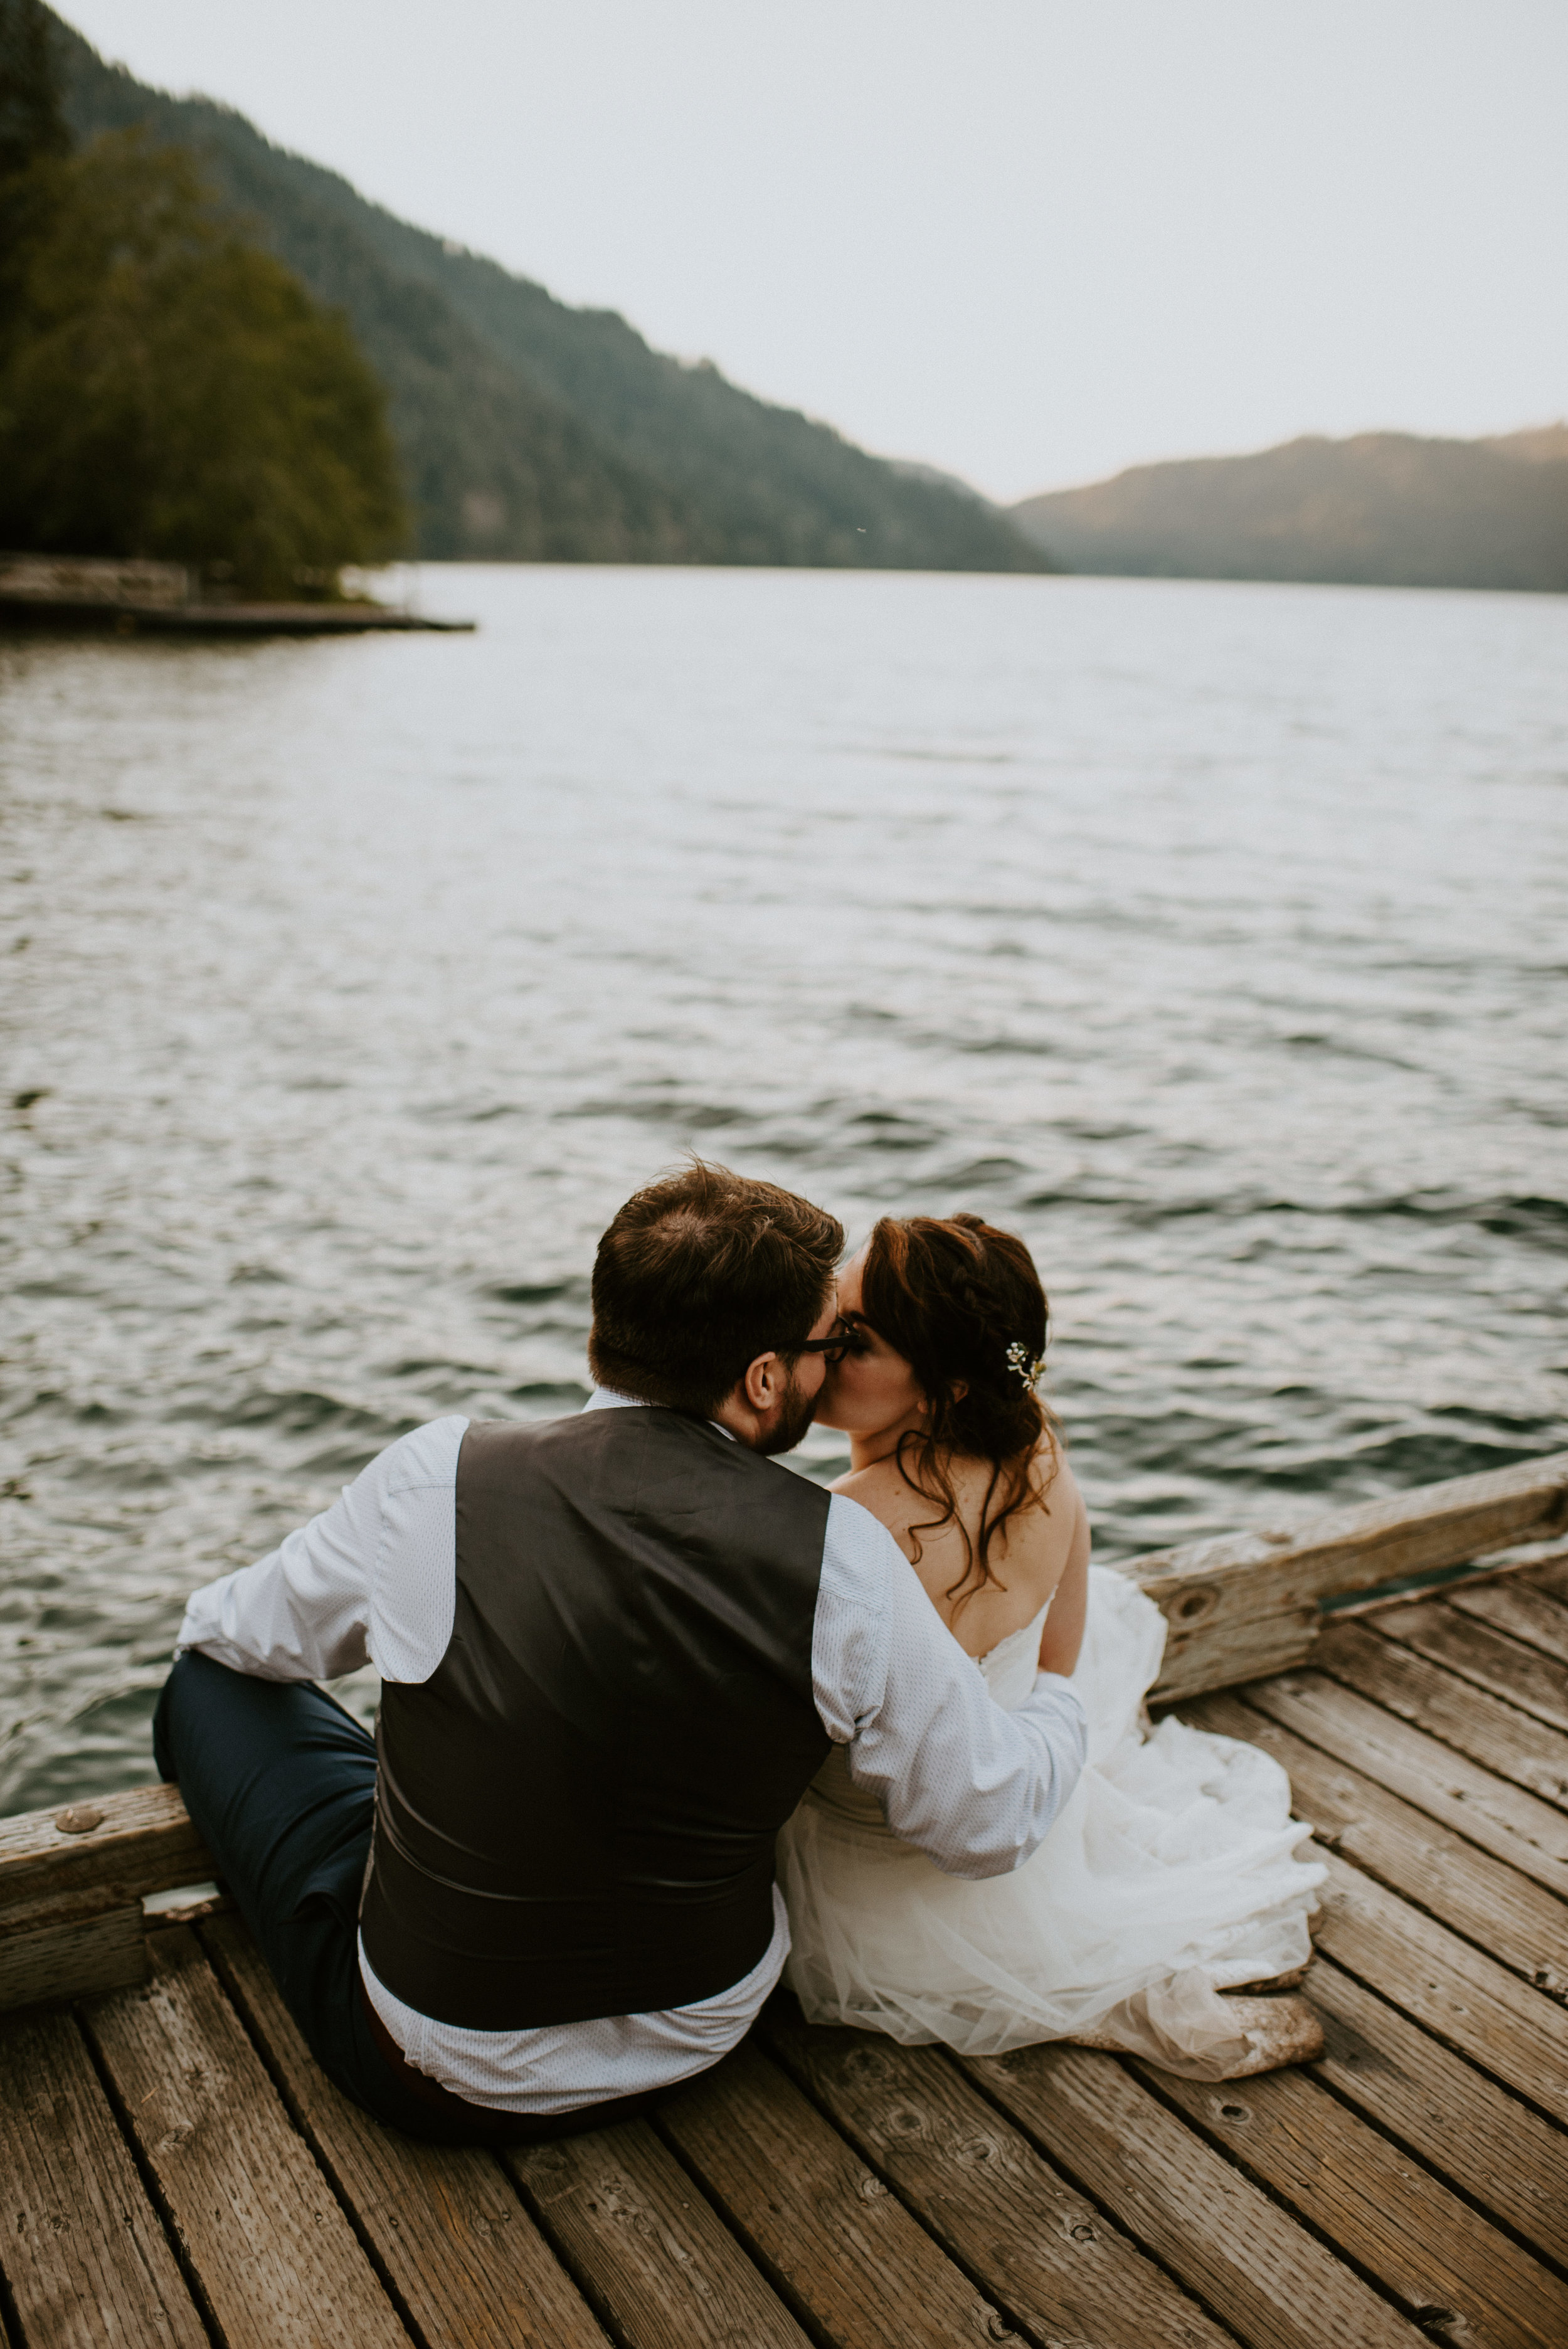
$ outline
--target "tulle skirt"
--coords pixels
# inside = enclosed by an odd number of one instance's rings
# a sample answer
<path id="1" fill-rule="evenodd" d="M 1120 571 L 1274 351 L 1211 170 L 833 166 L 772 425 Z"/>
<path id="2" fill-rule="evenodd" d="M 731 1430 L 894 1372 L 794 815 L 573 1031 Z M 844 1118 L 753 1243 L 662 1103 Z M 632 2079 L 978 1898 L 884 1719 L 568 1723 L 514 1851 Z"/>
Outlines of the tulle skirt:
<path id="1" fill-rule="evenodd" d="M 1292 1819 L 1289 1779 L 1258 1748 L 1166 1720 L 1150 1733 L 1141 1701 L 1158 1675 L 1166 1627 L 1158 1609 L 1123 1575 L 1092 1568 L 1087 1632 L 1074 1682 L 1088 1720 L 1088 1765 L 1043 1845 L 1013 1874 L 977 1882 L 952 1878 L 892 1832 L 850 1778 L 838 1748 L 779 1837 L 779 1871 L 793 1936 L 786 1973 L 810 2020 L 873 2028 L 907 2044 L 942 2043 L 970 2055 L 994 2054 L 1033 2043 L 1096 2033 L 1178 2070 L 1216 2077 L 1246 2046 L 1221 1990 L 1292 1971 L 1310 1958 L 1307 1919 L 1326 1870 L 1296 1856 L 1312 1830 Z"/>

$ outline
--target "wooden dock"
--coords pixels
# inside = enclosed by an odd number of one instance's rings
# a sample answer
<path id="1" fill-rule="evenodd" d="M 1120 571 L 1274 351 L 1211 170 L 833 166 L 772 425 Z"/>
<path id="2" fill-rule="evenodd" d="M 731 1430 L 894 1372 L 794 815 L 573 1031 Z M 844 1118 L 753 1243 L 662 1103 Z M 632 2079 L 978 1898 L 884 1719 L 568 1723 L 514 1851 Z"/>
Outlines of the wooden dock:
<path id="1" fill-rule="evenodd" d="M 0 2318 L 11 2349 L 404 2348 L 518 2349 L 895 2349 L 1016 2340 L 1044 2349 L 1562 2349 L 1568 2341 L 1568 1454 L 1328 1518 L 1289 1539 L 1200 1545 L 1139 1567 L 1170 1614 L 1181 1717 L 1263 1745 L 1285 1765 L 1330 1868 L 1306 1989 L 1327 2022 L 1328 2052 L 1313 2066 L 1217 2086 L 1184 2082 L 1133 2061 L 1054 2045 L 978 2062 L 804 2023 L 781 1994 L 740 2051 L 641 2120 L 556 2145 L 498 2154 L 424 2147 L 381 2130 L 335 2092 L 313 2065 L 236 1914 L 147 1917 L 142 1894 L 211 1873 L 172 1789 L 0 1823 Z M 1506 1543 L 1523 1555 L 1439 1593 L 1318 1615 L 1323 1597 L 1481 1554 L 1495 1562 Z"/>

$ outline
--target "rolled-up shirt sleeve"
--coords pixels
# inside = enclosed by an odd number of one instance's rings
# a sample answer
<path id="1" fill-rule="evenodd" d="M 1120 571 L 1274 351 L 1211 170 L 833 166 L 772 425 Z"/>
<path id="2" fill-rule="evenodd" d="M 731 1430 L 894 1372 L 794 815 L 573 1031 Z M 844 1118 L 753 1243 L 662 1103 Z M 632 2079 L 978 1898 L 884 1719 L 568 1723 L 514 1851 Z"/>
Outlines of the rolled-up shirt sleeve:
<path id="1" fill-rule="evenodd" d="M 422 1679 L 433 1667 L 449 1634 L 452 1610 L 451 1491 L 465 1419 L 453 1417 L 414 1431 L 378 1454 L 330 1506 L 255 1563 L 198 1589 L 188 1601 L 175 1652 L 194 1649 L 237 1671 L 280 1682 L 334 1678 L 376 1661 L 387 1677 Z"/>
<path id="2" fill-rule="evenodd" d="M 813 1646 L 813 1673 L 819 1714 L 835 1742 L 849 1744 L 848 1765 L 854 1783 L 876 1795 L 891 1827 L 952 1876 L 980 1878 L 1009 1873 L 1038 1847 L 1078 1780 L 1086 1755 L 1087 1729 L 1079 1700 L 1065 1678 L 1040 1672 L 1027 1700 L 1010 1713 L 995 1704 L 978 1667 L 948 1631 L 891 1533 L 856 1503 L 833 1496 Z"/>

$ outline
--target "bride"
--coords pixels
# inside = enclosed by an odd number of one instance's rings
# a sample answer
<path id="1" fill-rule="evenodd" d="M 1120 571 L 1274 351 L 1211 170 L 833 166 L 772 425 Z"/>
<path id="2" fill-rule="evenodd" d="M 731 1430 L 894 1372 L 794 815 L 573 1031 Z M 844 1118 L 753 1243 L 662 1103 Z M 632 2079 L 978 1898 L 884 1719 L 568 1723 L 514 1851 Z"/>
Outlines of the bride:
<path id="1" fill-rule="evenodd" d="M 841 1308 L 854 1343 L 826 1381 L 816 1420 L 850 1434 L 851 1469 L 834 1485 L 888 1525 L 942 1618 L 1005 1708 L 1025 1699 L 1037 1668 L 1071 1676 L 1088 1721 L 1088 1760 L 1082 1780 L 1037 1852 L 1013 1874 L 979 1882 L 950 1877 L 892 1833 L 835 1747 L 780 1837 L 779 1868 L 793 1939 L 786 1976 L 810 2020 L 874 2028 L 907 2044 L 939 2042 L 975 2056 L 1058 2038 L 1134 2052 L 1188 2077 L 1231 2078 L 1319 2054 L 1322 2028 L 1301 1997 L 1223 1994 L 1297 1975 L 1311 1956 L 1306 1919 L 1326 1870 L 1295 1856 L 1311 1829 L 1293 1821 L 1286 1775 L 1257 1748 L 1165 1720 L 1150 1731 L 1141 1703 L 1161 1666 L 1165 1625 L 1157 1607 L 1120 1573 L 1090 1567 L 1088 1518 L 1054 1423 L 1036 1392 L 1046 1342 L 1047 1300 L 1024 1243 L 971 1216 L 881 1221 L 841 1278 Z"/>

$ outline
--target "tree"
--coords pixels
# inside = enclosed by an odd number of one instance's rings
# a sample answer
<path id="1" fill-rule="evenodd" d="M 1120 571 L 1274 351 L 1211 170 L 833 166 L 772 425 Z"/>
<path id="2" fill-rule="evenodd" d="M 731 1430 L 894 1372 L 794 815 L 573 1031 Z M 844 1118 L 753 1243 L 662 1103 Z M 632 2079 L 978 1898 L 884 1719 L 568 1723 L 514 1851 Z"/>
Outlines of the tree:
<path id="1" fill-rule="evenodd" d="M 381 560 L 399 546 L 405 523 L 397 462 L 381 389 L 341 316 L 318 307 L 291 272 L 218 215 L 191 156 L 131 131 L 108 134 L 68 160 L 46 155 L 19 176 L 39 195 L 0 394 L 0 543 L 47 552 L 173 558 L 229 577 L 249 595 L 288 595 L 334 576 L 341 564 Z"/>
<path id="2" fill-rule="evenodd" d="M 37 0 L 0 0 L 0 352 L 9 346 L 26 273 L 27 254 L 43 226 L 39 205 L 45 185 L 34 167 L 67 154 L 72 142 L 63 109 L 64 77 L 51 13 Z"/>
<path id="3" fill-rule="evenodd" d="M 63 73 L 51 12 L 37 0 L 0 0 L 0 181 L 9 181 L 41 158 L 66 155 L 72 144 L 63 109 Z"/>

